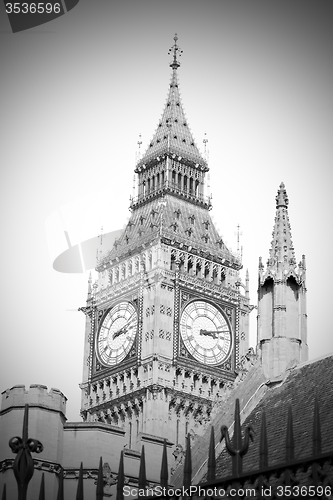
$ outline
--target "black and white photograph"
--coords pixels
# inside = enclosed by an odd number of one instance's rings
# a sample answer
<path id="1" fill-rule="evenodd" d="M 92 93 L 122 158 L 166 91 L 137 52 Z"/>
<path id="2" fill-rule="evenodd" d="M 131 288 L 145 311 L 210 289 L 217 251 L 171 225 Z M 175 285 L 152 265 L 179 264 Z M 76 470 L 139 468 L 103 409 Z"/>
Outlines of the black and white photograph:
<path id="1" fill-rule="evenodd" d="M 192 497 L 201 498 L 333 498 L 333 334 L 331 325 L 333 177 L 333 9 L 330 0 L 265 1 L 261 0 L 53 0 L 46 2 L 4 0 L 0 7 L 1 322 L 0 339 L 0 499 L 5 500 L 84 500 Z"/>

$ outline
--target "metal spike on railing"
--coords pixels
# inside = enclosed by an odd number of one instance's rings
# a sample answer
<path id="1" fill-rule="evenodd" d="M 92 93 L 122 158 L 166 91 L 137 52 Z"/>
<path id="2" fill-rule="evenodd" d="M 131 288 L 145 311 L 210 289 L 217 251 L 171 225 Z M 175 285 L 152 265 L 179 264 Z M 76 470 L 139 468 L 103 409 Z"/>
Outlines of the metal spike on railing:
<path id="1" fill-rule="evenodd" d="M 168 488 L 168 471 L 167 452 L 167 442 L 165 438 L 164 440 L 163 447 L 162 460 L 161 469 L 160 480 L 160 484 L 162 488 Z"/>
<path id="2" fill-rule="evenodd" d="M 58 478 L 59 480 L 58 489 L 57 500 L 64 500 L 64 489 L 63 472 L 63 468 L 61 468 L 59 474 Z"/>
<path id="3" fill-rule="evenodd" d="M 224 424 L 221 428 L 221 442 L 225 438 L 227 450 L 232 457 L 232 473 L 235 477 L 242 473 L 242 468 L 243 456 L 247 453 L 249 446 L 249 439 L 253 440 L 253 429 L 251 425 L 247 425 L 245 429 L 245 433 L 244 442 L 242 443 L 241 429 L 240 418 L 240 414 L 239 399 L 236 399 L 235 406 L 234 434 L 233 436 L 232 444 L 229 435 L 228 429 Z"/>
<path id="4" fill-rule="evenodd" d="M 13 453 L 17 454 L 14 460 L 13 467 L 14 474 L 18 485 L 18 500 L 26 500 L 27 489 L 34 472 L 34 464 L 31 455 L 32 452 L 39 453 L 43 451 L 43 446 L 41 442 L 36 439 L 28 438 L 28 419 L 29 407 L 26 403 L 24 411 L 22 437 L 14 437 L 9 440 L 9 445 Z"/>
<path id="5" fill-rule="evenodd" d="M 103 470 L 102 458 L 103 457 L 100 457 L 98 473 L 97 479 L 96 492 L 96 500 L 103 500 L 104 492 Z"/>
<path id="6" fill-rule="evenodd" d="M 5 483 L 3 487 L 2 500 L 6 500 L 6 485 Z"/>
<path id="7" fill-rule="evenodd" d="M 146 476 L 145 454 L 144 446 L 143 444 L 142 448 L 140 460 L 140 464 L 138 481 L 138 485 L 140 490 L 145 490 L 147 485 Z"/>
<path id="8" fill-rule="evenodd" d="M 215 479 L 216 464 L 215 451 L 215 441 L 214 432 L 214 428 L 212 425 L 211 431 L 208 460 L 208 467 L 207 480 L 210 481 Z"/>
<path id="9" fill-rule="evenodd" d="M 292 461 L 294 458 L 294 446 L 293 425 L 292 408 L 289 404 L 288 411 L 287 429 L 286 440 L 286 462 Z"/>
<path id="10" fill-rule="evenodd" d="M 183 477 L 183 485 L 185 489 L 189 488 L 191 486 L 192 472 L 191 448 L 190 439 L 190 434 L 187 435 L 186 450 Z"/>
<path id="11" fill-rule="evenodd" d="M 266 421 L 265 412 L 264 409 L 262 413 L 261 428 L 260 440 L 259 459 L 259 465 L 260 469 L 263 468 L 268 467 L 268 449 L 267 432 Z"/>
<path id="12" fill-rule="evenodd" d="M 45 500 L 45 482 L 44 473 L 42 473 L 41 483 L 40 487 L 39 500 Z"/>
<path id="13" fill-rule="evenodd" d="M 78 484 L 76 498 L 76 500 L 84 500 L 83 481 L 83 463 L 81 462 L 79 473 Z"/>
<path id="14" fill-rule="evenodd" d="M 242 444 L 241 426 L 240 419 L 240 406 L 239 399 L 237 398 L 235 403 L 234 424 L 234 431 L 232 441 L 233 448 L 236 450 L 239 449 Z"/>
<path id="15" fill-rule="evenodd" d="M 123 449 L 121 452 L 119 465 L 118 474 L 117 489 L 117 493 L 116 500 L 123 500 L 124 496 L 123 488 L 124 486 L 124 460 L 123 453 L 124 455 Z"/>
<path id="16" fill-rule="evenodd" d="M 320 421 L 319 406 L 317 397 L 315 397 L 314 409 L 314 413 L 313 434 L 313 456 L 315 456 L 321 453 L 321 434 Z"/>

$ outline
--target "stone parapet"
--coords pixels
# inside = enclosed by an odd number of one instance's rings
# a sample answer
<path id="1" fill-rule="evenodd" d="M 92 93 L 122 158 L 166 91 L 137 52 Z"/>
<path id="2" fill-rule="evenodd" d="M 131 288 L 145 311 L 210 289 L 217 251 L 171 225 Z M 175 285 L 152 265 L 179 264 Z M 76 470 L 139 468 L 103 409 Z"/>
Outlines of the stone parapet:
<path id="1" fill-rule="evenodd" d="M 65 418 L 66 412 L 66 403 L 67 399 L 61 391 L 55 388 L 48 389 L 45 385 L 37 384 L 32 384 L 27 391 L 24 385 L 16 385 L 2 392 L 0 415 L 12 408 L 22 408 L 25 404 L 29 404 L 29 407 L 39 407 L 62 413 Z"/>

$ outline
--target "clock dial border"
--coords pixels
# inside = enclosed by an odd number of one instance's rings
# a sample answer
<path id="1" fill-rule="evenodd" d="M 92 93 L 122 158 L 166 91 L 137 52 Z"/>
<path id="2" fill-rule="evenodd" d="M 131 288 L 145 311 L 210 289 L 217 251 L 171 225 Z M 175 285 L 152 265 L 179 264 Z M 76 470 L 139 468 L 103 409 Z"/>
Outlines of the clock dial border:
<path id="1" fill-rule="evenodd" d="M 118 366 L 127 356 L 132 348 L 137 335 L 138 321 L 138 312 L 136 307 L 129 301 L 123 300 L 110 307 L 103 317 L 96 336 L 95 345 L 95 351 L 98 362 L 105 367 L 111 367 Z"/>
<path id="2" fill-rule="evenodd" d="M 233 331 L 229 320 L 220 307 L 211 302 L 204 299 L 195 299 L 186 304 L 181 314 L 179 326 L 180 336 L 187 351 L 193 358 L 206 366 L 218 367 L 227 361 L 233 353 Z"/>

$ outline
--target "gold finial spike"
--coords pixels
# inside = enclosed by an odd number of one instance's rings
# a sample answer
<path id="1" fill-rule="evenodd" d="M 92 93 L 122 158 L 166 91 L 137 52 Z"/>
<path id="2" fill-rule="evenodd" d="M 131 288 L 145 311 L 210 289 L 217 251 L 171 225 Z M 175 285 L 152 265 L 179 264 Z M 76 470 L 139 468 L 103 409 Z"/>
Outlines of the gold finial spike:
<path id="1" fill-rule="evenodd" d="M 137 143 L 139 148 L 139 153 L 140 155 L 140 150 L 142 143 L 141 137 L 142 137 L 140 132 L 139 137 L 139 139 Z"/>
<path id="2" fill-rule="evenodd" d="M 136 164 L 140 161 L 141 157 L 141 147 L 142 143 L 141 136 L 141 132 L 139 135 L 139 140 L 137 142 L 138 146 L 138 150 L 136 152 Z"/>
<path id="3" fill-rule="evenodd" d="M 237 226 L 237 231 L 238 232 L 234 233 L 237 237 L 237 253 L 240 254 L 240 237 L 242 234 L 241 230 L 240 232 L 240 227 L 239 222 Z M 242 247 L 241 248 L 242 250 Z"/>
<path id="4" fill-rule="evenodd" d="M 208 140 L 206 131 L 204 134 L 203 145 L 204 143 L 204 158 L 206 161 L 207 164 L 209 161 L 209 151 L 207 147 Z"/>
<path id="5" fill-rule="evenodd" d="M 181 56 L 183 52 L 177 44 L 178 38 L 176 33 L 174 37 L 174 42 L 173 46 L 169 49 L 168 54 L 169 56 L 173 51 L 173 60 L 170 64 L 170 67 L 175 70 L 177 70 L 180 65 L 179 61 L 177 59 L 177 54 L 179 51 L 179 57 Z"/>
<path id="6" fill-rule="evenodd" d="M 206 131 L 204 134 L 203 144 L 204 142 L 204 152 L 205 156 L 207 152 L 207 147 L 206 147 L 208 142 L 207 135 Z"/>
<path id="7" fill-rule="evenodd" d="M 103 226 L 101 226 L 101 231 L 100 235 L 97 236 L 100 238 L 100 245 L 102 245 L 103 239 Z"/>

